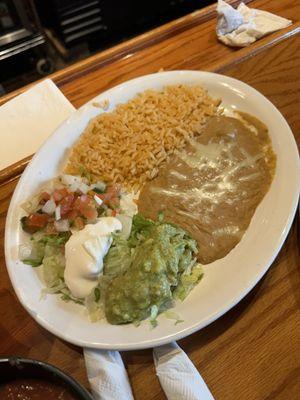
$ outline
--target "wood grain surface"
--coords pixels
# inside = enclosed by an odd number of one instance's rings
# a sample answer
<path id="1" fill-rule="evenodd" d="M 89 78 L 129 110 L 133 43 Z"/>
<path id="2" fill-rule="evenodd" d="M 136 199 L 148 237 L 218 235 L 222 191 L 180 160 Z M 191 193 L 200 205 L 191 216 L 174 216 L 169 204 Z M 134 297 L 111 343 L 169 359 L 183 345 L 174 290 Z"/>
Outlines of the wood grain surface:
<path id="1" fill-rule="evenodd" d="M 268 272 L 260 282 L 238 305 L 217 321 L 198 332 L 178 342 L 195 364 L 217 400 L 298 400 L 300 391 L 300 292 L 299 215 L 281 251 Z M 207 20 L 199 26 L 190 27 L 187 31 L 176 32 L 168 38 L 127 58 L 123 58 L 94 70 L 79 74 L 73 81 L 66 78 L 61 87 L 71 101 L 78 106 L 103 90 L 127 79 L 149 72 L 157 71 L 162 65 L 168 69 L 182 68 L 216 70 L 226 75 L 235 77 L 255 87 L 271 100 L 283 114 L 292 128 L 298 145 L 300 144 L 300 36 L 296 26 L 286 35 L 272 35 L 259 45 L 236 51 L 225 48 L 215 42 L 213 21 Z M 61 341 L 40 327 L 20 305 L 11 286 L 5 267 L 3 239 L 6 213 L 18 176 L 0 184 L 0 235 L 2 239 L 0 257 L 0 355 L 15 355 L 37 358 L 54 364 L 69 373 L 83 384 L 88 386 L 81 349 Z M 159 400 L 165 398 L 155 374 L 151 350 L 122 353 L 136 400 Z M 288 17 L 299 16 L 299 1 L 265 1 L 259 0 L 253 2 L 257 8 L 264 8 Z M 221 55 L 210 53 L 209 60 L 198 52 L 192 41 L 201 42 L 201 36 L 209 50 L 210 45 L 220 48 Z"/>

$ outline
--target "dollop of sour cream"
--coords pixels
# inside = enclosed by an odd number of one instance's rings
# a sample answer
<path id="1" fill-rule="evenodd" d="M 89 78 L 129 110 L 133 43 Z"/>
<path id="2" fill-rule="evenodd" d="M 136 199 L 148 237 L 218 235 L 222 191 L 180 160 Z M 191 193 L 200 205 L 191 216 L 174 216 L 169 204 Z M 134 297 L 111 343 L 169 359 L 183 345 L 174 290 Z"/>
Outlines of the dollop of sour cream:
<path id="1" fill-rule="evenodd" d="M 122 229 L 122 223 L 117 218 L 111 217 L 101 217 L 96 224 L 88 224 L 80 231 L 74 233 L 67 242 L 65 246 L 65 251 L 66 265 L 64 273 L 65 282 L 74 297 L 84 298 L 90 294 L 93 289 L 97 286 L 99 276 L 103 270 L 103 260 L 109 249 L 112 243 L 112 233 Z"/>

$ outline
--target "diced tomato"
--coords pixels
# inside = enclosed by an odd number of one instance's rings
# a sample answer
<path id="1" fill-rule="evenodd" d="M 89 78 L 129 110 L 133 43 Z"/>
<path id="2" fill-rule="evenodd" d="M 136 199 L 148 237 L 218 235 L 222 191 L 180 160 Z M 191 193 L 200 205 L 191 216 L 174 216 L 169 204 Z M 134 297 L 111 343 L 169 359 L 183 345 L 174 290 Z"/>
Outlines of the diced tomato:
<path id="1" fill-rule="evenodd" d="M 74 202 L 73 205 L 73 209 L 79 211 L 80 211 L 80 207 L 82 203 L 81 202 L 80 197 L 77 197 Z"/>
<path id="2" fill-rule="evenodd" d="M 23 217 L 21 220 L 23 230 L 29 233 L 33 233 L 44 228 L 49 220 L 49 216 L 45 214 L 33 213 L 35 214 L 31 214 L 27 217 Z"/>
<path id="3" fill-rule="evenodd" d="M 79 217 L 76 217 L 74 220 L 74 227 L 80 230 L 84 228 L 85 225 L 84 222 L 83 218 Z"/>
<path id="4" fill-rule="evenodd" d="M 78 210 L 79 210 L 81 202 L 80 199 L 80 197 L 77 197 L 74 201 L 73 205 L 73 209 Z"/>
<path id="5" fill-rule="evenodd" d="M 111 216 L 114 217 L 116 217 L 117 213 L 116 210 L 112 210 Z"/>
<path id="6" fill-rule="evenodd" d="M 27 225 L 30 226 L 34 226 L 40 228 L 41 228 L 45 227 L 49 219 L 49 216 L 46 214 L 35 213 L 29 215 L 27 221 Z"/>
<path id="7" fill-rule="evenodd" d="M 81 195 L 81 196 L 77 198 L 74 202 L 73 208 L 78 211 L 81 215 L 82 216 L 88 219 L 95 219 L 97 216 L 97 211 L 95 205 L 95 203 L 93 199 L 86 195 Z"/>
<path id="8" fill-rule="evenodd" d="M 74 202 L 74 208 L 79 210 L 83 203 L 84 204 L 88 204 L 90 203 L 90 199 L 89 196 L 85 195 L 82 195 L 78 196 Z"/>
<path id="9" fill-rule="evenodd" d="M 60 201 L 69 194 L 69 191 L 65 188 L 61 188 L 63 189 L 58 189 L 53 192 L 53 198 L 56 203 Z"/>
<path id="10" fill-rule="evenodd" d="M 109 187 L 108 187 L 106 192 L 102 194 L 97 194 L 99 193 L 93 192 L 93 193 L 102 200 L 104 204 L 109 205 L 110 205 L 111 202 L 116 205 L 120 204 L 119 203 L 120 186 L 118 185 L 113 185 Z"/>
<path id="11" fill-rule="evenodd" d="M 96 208 L 88 205 L 83 205 L 80 210 L 80 211 L 82 215 L 83 216 L 88 219 L 93 219 L 97 218 L 98 214 Z"/>
<path id="12" fill-rule="evenodd" d="M 74 195 L 72 194 L 67 194 L 60 202 L 60 209 L 61 217 L 64 218 L 71 210 L 73 205 L 74 199 Z"/>
<path id="13" fill-rule="evenodd" d="M 64 215 L 64 219 L 65 218 L 69 220 L 74 220 L 78 215 L 79 211 L 75 209 L 71 209 L 69 212 Z"/>
<path id="14" fill-rule="evenodd" d="M 47 192 L 41 192 L 39 196 L 40 197 L 40 201 L 45 201 L 45 202 L 49 200 L 51 197 L 51 195 Z"/>
<path id="15" fill-rule="evenodd" d="M 111 199 L 110 199 L 108 203 L 109 207 L 111 207 L 113 209 L 119 208 L 117 207 L 120 205 L 120 201 L 119 197 L 115 197 Z"/>
<path id="16" fill-rule="evenodd" d="M 115 184 L 113 185 L 108 187 L 106 193 L 110 193 L 111 195 L 111 197 L 115 197 L 119 196 L 121 188 L 121 186 L 117 184 Z"/>

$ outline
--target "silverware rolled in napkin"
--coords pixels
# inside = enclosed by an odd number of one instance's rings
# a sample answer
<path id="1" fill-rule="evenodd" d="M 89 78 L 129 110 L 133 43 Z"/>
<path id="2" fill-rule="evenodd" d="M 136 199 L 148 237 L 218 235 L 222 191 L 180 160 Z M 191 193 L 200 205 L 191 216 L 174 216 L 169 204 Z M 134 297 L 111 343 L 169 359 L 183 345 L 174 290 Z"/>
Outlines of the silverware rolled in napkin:
<path id="1" fill-rule="evenodd" d="M 101 350 L 84 348 L 84 355 L 88 378 L 91 388 L 95 400 L 134 400 L 127 373 L 120 354 L 118 351 Z"/>
<path id="2" fill-rule="evenodd" d="M 168 399 L 169 400 L 214 400 L 212 395 L 200 374 L 192 362 L 183 350 L 174 342 L 169 344 L 162 346 L 153 349 L 153 354 L 156 371 L 158 377 L 161 385 Z"/>
<path id="3" fill-rule="evenodd" d="M 179 346 L 174 342 L 153 349 L 153 355 L 157 376 L 168 400 L 215 400 L 193 363 Z M 132 400 L 133 396 L 130 385 L 127 373 L 120 355 L 118 351 L 110 351 L 90 349 L 84 349 L 84 354 L 88 378 L 95 400 Z"/>
<path id="4" fill-rule="evenodd" d="M 153 349 L 153 356 L 157 376 L 168 400 L 215 400 L 193 363 L 179 346 L 174 342 Z M 84 349 L 84 355 L 88 378 L 95 400 L 134 400 L 126 370 L 119 352 L 115 351 L 90 349 Z"/>

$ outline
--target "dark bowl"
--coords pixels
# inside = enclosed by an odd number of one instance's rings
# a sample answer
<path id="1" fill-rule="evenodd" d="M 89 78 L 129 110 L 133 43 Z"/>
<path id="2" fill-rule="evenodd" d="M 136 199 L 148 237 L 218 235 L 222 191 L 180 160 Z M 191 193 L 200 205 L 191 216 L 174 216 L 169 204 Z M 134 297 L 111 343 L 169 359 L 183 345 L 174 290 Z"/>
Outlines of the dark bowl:
<path id="1" fill-rule="evenodd" d="M 0 384 L 6 383 L 12 380 L 28 378 L 41 379 L 66 387 L 76 400 L 93 400 L 93 398 L 89 392 L 82 386 L 72 378 L 53 365 L 48 364 L 37 360 L 14 357 L 0 358 Z"/>

